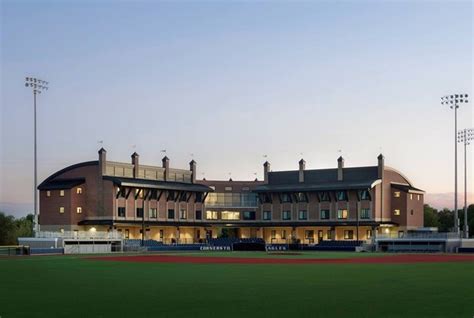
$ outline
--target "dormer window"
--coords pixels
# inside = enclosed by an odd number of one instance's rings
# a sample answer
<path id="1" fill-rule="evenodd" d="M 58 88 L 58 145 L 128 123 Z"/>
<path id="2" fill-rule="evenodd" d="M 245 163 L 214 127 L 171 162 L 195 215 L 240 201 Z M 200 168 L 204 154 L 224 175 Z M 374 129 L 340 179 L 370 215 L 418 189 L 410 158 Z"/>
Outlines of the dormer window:
<path id="1" fill-rule="evenodd" d="M 369 200 L 371 199 L 370 194 L 368 190 L 363 190 L 359 191 L 359 199 L 362 200 Z"/>
<path id="2" fill-rule="evenodd" d="M 259 199 L 261 203 L 272 203 L 272 199 L 271 194 L 265 193 L 259 195 Z"/>

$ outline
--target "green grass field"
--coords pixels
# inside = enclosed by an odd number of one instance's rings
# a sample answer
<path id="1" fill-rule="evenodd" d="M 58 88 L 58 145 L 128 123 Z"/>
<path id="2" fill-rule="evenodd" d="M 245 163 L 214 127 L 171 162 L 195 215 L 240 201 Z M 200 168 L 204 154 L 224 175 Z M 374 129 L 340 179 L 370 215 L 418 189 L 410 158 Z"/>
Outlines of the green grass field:
<path id="1" fill-rule="evenodd" d="M 199 264 L 136 263 L 90 260 L 76 256 L 39 256 L 33 257 L 0 258 L 0 318 L 20 317 L 267 317 L 474 317 L 474 262 L 449 263 L 385 264 L 325 264 L 289 265 L 273 264 L 269 265 L 249 264 Z M 302 255 L 270 257 L 369 257 L 374 254 L 332 253 L 310 253 Z M 221 253 L 210 252 L 197 255 L 253 257 L 268 257 L 266 253 L 250 252 Z"/>

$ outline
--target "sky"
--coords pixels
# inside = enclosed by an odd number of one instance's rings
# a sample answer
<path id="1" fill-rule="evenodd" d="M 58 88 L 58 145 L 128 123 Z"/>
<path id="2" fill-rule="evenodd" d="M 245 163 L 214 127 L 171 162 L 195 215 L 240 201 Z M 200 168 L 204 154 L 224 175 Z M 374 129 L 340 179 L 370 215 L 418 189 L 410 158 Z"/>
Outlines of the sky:
<path id="1" fill-rule="evenodd" d="M 31 213 L 33 204 L 33 93 L 23 85 L 25 76 L 33 76 L 49 81 L 49 90 L 38 97 L 38 165 L 39 181 L 67 165 L 97 159 L 97 150 L 103 145 L 109 160 L 128 162 L 133 151 L 139 152 L 142 164 L 160 165 L 164 148 L 173 168 L 187 168 L 191 158 L 197 161 L 199 179 L 263 179 L 263 161 L 268 160 L 273 170 L 297 169 L 299 159 L 305 158 L 307 169 L 336 167 L 339 154 L 344 157 L 346 166 L 376 165 L 379 152 L 384 154 L 386 164 L 401 171 L 437 205 L 451 205 L 454 185 L 454 111 L 440 104 L 440 96 L 456 93 L 473 94 L 473 5 L 470 1 L 192 1 L 1 1 L 0 162 L 0 210 L 19 216 Z M 473 127 L 473 111 L 470 103 L 461 106 L 458 112 L 458 128 Z M 468 148 L 468 187 L 472 190 L 472 145 Z M 463 190 L 463 150 L 459 147 L 459 188 Z"/>

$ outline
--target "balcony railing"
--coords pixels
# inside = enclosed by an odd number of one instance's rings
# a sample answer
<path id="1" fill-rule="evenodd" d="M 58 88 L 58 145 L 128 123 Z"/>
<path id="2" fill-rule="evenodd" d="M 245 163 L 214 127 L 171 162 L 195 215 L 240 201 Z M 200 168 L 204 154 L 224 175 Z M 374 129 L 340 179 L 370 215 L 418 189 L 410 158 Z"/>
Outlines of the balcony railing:
<path id="1" fill-rule="evenodd" d="M 413 232 L 410 232 L 402 234 L 397 233 L 379 234 L 377 235 L 377 239 L 431 239 L 454 239 L 459 238 L 459 234 L 451 232 L 441 233 L 433 233 Z"/>
<path id="2" fill-rule="evenodd" d="M 115 231 L 108 232 L 96 231 L 69 231 L 59 232 L 39 231 L 36 237 L 41 238 L 52 238 L 75 239 L 123 239 L 123 234 L 119 232 Z"/>

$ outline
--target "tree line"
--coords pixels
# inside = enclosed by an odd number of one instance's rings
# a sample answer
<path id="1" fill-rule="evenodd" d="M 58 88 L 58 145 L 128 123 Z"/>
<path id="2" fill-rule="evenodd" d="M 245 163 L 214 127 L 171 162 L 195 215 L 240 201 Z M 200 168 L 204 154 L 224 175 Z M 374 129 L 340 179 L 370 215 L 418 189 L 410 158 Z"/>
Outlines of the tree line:
<path id="1" fill-rule="evenodd" d="M 32 214 L 28 214 L 26 217 L 22 217 L 17 219 L 13 216 L 0 212 L 0 245 L 18 245 L 18 240 L 17 242 L 18 237 L 29 237 L 33 236 L 33 220 L 34 216 Z"/>
<path id="2" fill-rule="evenodd" d="M 448 232 L 453 230 L 454 224 L 454 211 L 445 208 L 439 211 L 427 204 L 424 205 L 424 227 L 437 227 L 440 232 Z M 470 237 L 474 237 L 474 204 L 468 205 L 468 222 Z M 464 227 L 464 210 L 458 210 L 458 217 L 460 221 L 460 227 L 462 231 Z"/>

